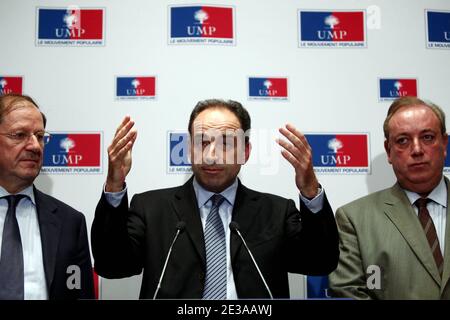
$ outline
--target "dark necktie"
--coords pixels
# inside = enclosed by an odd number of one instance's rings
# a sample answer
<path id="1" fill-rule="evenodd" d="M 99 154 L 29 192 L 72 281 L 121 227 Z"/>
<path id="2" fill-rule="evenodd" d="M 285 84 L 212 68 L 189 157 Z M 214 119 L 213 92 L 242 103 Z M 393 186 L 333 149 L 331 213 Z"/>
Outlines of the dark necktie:
<path id="1" fill-rule="evenodd" d="M 443 262 L 444 262 L 440 247 L 439 242 L 436 231 L 435 226 L 427 208 L 427 204 L 430 200 L 426 198 L 419 198 L 414 204 L 419 208 L 419 212 L 418 216 L 421 224 L 423 228 L 430 247 L 433 256 L 439 271 L 442 278 L 443 266 Z"/>
<path id="2" fill-rule="evenodd" d="M 0 300 L 24 300 L 24 271 L 23 252 L 19 228 L 16 216 L 16 207 L 20 200 L 27 196 L 23 195 L 9 195 L 11 196 L 2 197 L 8 201 L 8 209 L 5 217 L 2 240 L 0 263 Z"/>
<path id="3" fill-rule="evenodd" d="M 205 287 L 203 294 L 203 299 L 226 299 L 226 243 L 224 227 L 219 214 L 219 208 L 225 199 L 221 194 L 216 194 L 211 197 L 212 203 L 211 210 L 206 220 L 205 231 L 206 264 L 207 268 L 206 274 Z"/>

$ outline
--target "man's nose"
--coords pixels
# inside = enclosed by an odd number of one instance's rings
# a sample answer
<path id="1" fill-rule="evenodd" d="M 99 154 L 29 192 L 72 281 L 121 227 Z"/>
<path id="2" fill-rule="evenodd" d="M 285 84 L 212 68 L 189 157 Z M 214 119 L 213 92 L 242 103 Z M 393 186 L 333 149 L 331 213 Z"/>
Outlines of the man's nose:
<path id="1" fill-rule="evenodd" d="M 423 154 L 423 147 L 421 142 L 419 138 L 414 138 L 412 142 L 412 154 L 415 155 L 419 155 Z"/>
<path id="2" fill-rule="evenodd" d="M 218 155 L 215 142 L 211 142 L 208 146 L 205 153 L 205 159 L 206 164 L 213 164 L 217 163 Z"/>
<path id="3" fill-rule="evenodd" d="M 31 150 L 35 152 L 41 151 L 43 147 L 41 143 L 39 141 L 37 137 L 33 134 L 28 138 L 26 146 L 28 150 Z"/>

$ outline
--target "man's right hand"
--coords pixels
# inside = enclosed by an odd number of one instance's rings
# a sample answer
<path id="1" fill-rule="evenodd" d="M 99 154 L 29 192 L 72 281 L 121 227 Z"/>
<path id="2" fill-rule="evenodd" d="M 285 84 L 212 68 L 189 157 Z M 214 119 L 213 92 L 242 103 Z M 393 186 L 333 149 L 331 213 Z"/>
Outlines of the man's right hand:
<path id="1" fill-rule="evenodd" d="M 113 140 L 111 144 L 108 148 L 108 174 L 105 188 L 106 192 L 117 192 L 122 191 L 125 181 L 127 175 L 131 169 L 132 159 L 131 152 L 132 154 L 132 148 L 137 137 L 137 131 L 134 127 L 134 121 L 127 115 L 117 129 Z"/>

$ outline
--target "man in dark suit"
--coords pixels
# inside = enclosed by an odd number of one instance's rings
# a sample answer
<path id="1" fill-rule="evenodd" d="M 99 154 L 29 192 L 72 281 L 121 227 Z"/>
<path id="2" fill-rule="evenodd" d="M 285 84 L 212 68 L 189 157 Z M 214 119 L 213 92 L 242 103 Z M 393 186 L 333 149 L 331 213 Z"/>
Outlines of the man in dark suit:
<path id="1" fill-rule="evenodd" d="M 82 214 L 60 201 L 37 190 L 33 184 L 42 166 L 44 145 L 50 137 L 45 131 L 46 118 L 40 111 L 36 103 L 28 96 L 9 94 L 0 97 L 0 248 L 0 299 L 5 300 L 25 299 L 30 300 L 53 299 L 94 299 L 93 277 L 85 218 Z"/>
<path id="2" fill-rule="evenodd" d="M 250 116 L 239 102 L 212 99 L 199 102 L 191 113 L 188 129 L 190 133 L 190 154 L 194 176 L 183 185 L 168 189 L 150 191 L 134 196 L 128 208 L 125 179 L 131 168 L 131 150 L 137 136 L 133 121 L 127 116 L 120 125 L 108 150 L 109 160 L 108 176 L 101 199 L 97 207 L 91 235 L 96 272 L 105 278 L 120 278 L 137 274 L 144 270 L 140 298 L 189 298 L 220 299 L 289 297 L 288 272 L 316 275 L 326 275 L 335 269 L 339 255 L 337 230 L 332 210 L 314 173 L 310 146 L 303 135 L 290 124 L 279 130 L 288 139 L 277 141 L 283 148 L 282 155 L 294 166 L 296 174 L 295 180 L 300 193 L 300 212 L 296 209 L 294 201 L 248 189 L 237 178 L 240 168 L 249 158 L 251 146 L 249 140 Z M 158 285 L 169 249 L 178 228 L 179 232 L 159 289 Z M 238 234 L 236 227 L 243 236 L 261 272 L 261 276 Z M 234 228 L 228 227 L 233 220 Z"/>

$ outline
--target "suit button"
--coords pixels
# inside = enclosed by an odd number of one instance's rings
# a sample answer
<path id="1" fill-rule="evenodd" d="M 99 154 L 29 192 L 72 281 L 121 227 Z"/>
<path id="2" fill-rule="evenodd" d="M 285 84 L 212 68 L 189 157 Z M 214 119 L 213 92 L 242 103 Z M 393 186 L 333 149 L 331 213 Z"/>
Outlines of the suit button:
<path id="1" fill-rule="evenodd" d="M 202 272 L 198 274 L 198 276 L 200 280 L 204 280 L 205 278 L 205 273 Z"/>

